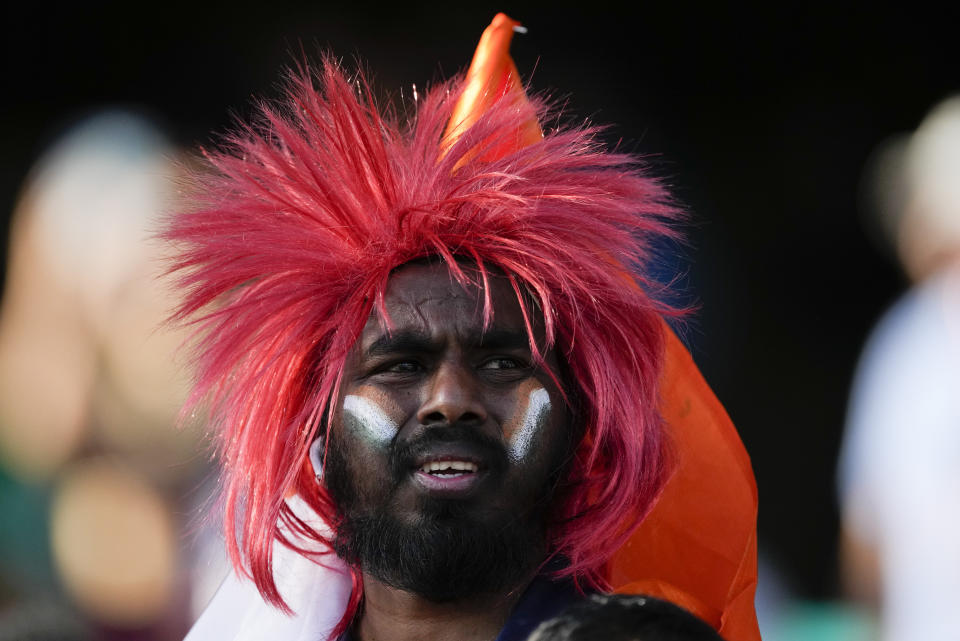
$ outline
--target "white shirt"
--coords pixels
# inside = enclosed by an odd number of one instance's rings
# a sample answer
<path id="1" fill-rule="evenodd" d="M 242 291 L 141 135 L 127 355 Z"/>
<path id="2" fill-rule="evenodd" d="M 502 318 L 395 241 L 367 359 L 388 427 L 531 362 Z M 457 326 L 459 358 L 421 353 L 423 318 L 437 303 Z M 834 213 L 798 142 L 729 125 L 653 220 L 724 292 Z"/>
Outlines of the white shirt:
<path id="1" fill-rule="evenodd" d="M 953 268 L 934 277 L 907 293 L 881 320 L 867 343 L 855 377 L 840 464 L 839 485 L 845 522 L 856 538 L 872 544 L 879 553 L 883 601 L 881 628 L 886 641 L 933 641 L 960 640 L 960 627 L 955 610 L 960 599 L 960 270 Z"/>

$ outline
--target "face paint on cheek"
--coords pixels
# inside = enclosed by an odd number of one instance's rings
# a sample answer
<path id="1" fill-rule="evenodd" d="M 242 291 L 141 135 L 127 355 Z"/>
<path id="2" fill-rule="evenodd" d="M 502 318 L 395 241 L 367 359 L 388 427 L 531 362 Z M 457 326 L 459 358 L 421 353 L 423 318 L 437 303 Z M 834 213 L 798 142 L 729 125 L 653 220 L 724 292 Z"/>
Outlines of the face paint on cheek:
<path id="1" fill-rule="evenodd" d="M 526 411 L 523 416 L 521 423 L 509 438 L 509 454 L 511 459 L 517 463 L 527 456 L 535 435 L 543 428 L 552 408 L 548 392 L 541 387 L 530 391 Z"/>
<path id="2" fill-rule="evenodd" d="M 353 395 L 347 395 L 344 399 L 344 425 L 378 447 L 387 447 L 391 443 L 399 428 L 396 422 L 390 419 L 379 405 L 364 397 Z"/>

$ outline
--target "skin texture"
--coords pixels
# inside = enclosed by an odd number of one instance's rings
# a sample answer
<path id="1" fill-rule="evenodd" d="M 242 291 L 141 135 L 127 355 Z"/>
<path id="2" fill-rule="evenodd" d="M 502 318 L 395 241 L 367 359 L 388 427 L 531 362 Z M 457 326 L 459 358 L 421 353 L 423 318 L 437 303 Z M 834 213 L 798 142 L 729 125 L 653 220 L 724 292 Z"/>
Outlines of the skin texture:
<path id="1" fill-rule="evenodd" d="M 570 450 L 570 420 L 563 395 L 549 372 L 534 364 L 520 306 L 507 278 L 490 276 L 489 293 L 494 313 L 491 325 L 484 333 L 482 319 L 484 292 L 478 287 L 456 283 L 444 263 L 412 263 L 394 272 L 384 300 L 391 330 L 375 312 L 370 318 L 345 369 L 341 394 L 330 432 L 337 466 L 328 465 L 328 480 L 334 470 L 349 479 L 351 510 L 381 509 L 400 522 L 414 528 L 445 519 L 444 527 L 458 528 L 458 522 L 498 524 L 508 519 L 522 520 L 538 539 L 524 572 L 490 593 L 464 595 L 449 601 L 396 587 L 396 581 L 364 571 L 364 607 L 354 633 L 365 641 L 398 641 L 404 639 L 494 639 L 546 553 L 544 528 L 551 490 Z M 426 486 L 418 478 L 419 462 L 427 458 L 473 458 L 480 469 L 467 488 L 449 492 Z M 559 371 L 557 356 L 548 350 L 543 361 L 552 372 Z M 449 434 L 452 441 L 421 440 L 442 432 Z M 534 322 L 534 339 L 542 344 L 542 328 Z M 472 435 L 482 438 L 489 447 L 474 447 Z M 391 426 L 397 429 L 388 443 Z M 409 449 L 422 441 L 429 445 Z"/>

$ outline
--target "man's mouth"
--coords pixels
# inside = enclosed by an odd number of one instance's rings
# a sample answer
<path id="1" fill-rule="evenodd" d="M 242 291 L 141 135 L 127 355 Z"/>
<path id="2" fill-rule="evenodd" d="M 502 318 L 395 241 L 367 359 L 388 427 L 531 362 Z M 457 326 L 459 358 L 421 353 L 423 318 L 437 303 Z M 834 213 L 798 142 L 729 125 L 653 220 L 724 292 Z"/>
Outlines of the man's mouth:
<path id="1" fill-rule="evenodd" d="M 404 476 L 416 492 L 437 498 L 456 499 L 466 499 L 490 486 L 495 486 L 505 471 L 508 461 L 503 445 L 493 439 L 485 439 L 473 427 L 455 426 L 430 431 L 414 440 L 399 444 L 394 454 L 397 473 Z"/>
<path id="2" fill-rule="evenodd" d="M 475 491 L 485 474 L 480 462 L 462 458 L 443 456 L 442 458 L 434 457 L 420 461 L 414 469 L 413 478 L 414 482 L 421 490 L 433 495 L 449 498 L 463 498 Z"/>
<path id="3" fill-rule="evenodd" d="M 446 460 L 444 461 L 433 461 L 425 463 L 419 468 L 420 472 L 434 476 L 445 477 L 450 477 L 461 476 L 469 474 L 476 474 L 480 467 L 474 462 L 462 460 Z"/>

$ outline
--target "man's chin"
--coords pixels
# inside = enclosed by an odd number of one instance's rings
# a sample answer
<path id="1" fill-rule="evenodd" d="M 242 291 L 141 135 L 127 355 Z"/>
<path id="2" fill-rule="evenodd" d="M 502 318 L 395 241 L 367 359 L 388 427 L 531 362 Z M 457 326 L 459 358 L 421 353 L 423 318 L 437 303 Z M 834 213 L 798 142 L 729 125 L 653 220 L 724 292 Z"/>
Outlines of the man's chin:
<path id="1" fill-rule="evenodd" d="M 402 522 L 390 515 L 355 516 L 347 519 L 339 529 L 335 544 L 337 554 L 387 585 L 416 594 L 430 601 L 439 603 L 471 599 L 490 594 L 502 594 L 518 586 L 530 577 L 545 555 L 543 530 L 512 518 L 491 522 L 465 518 L 456 505 L 442 502 L 433 506 L 432 514 L 421 515 L 416 524 Z"/>

